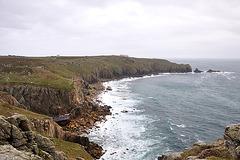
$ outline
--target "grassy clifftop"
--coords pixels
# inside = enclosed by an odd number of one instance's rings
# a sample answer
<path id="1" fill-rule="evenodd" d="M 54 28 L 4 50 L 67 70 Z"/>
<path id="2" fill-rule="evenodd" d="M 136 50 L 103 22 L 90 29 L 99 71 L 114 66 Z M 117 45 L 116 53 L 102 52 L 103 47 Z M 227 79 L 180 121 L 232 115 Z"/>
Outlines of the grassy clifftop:
<path id="1" fill-rule="evenodd" d="M 120 56 L 105 56 L 83 57 L 22 57 L 6 56 L 2 56 L 0 59 L 0 83 L 24 83 L 36 85 L 49 86 L 55 88 L 59 88 L 63 89 L 72 90 L 73 88 L 73 82 L 75 78 L 79 79 L 83 79 L 91 83 L 96 82 L 101 79 L 107 79 L 120 78 L 130 76 L 140 76 L 148 74 L 168 72 L 191 72 L 191 67 L 187 65 L 172 63 L 166 60 L 160 59 L 150 59 L 136 58 Z"/>

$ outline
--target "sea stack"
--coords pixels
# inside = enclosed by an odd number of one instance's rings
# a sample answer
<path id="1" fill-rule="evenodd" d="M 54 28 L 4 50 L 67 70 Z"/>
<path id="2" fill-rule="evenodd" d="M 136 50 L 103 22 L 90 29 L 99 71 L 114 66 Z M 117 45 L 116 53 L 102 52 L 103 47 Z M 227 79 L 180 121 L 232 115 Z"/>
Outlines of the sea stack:
<path id="1" fill-rule="evenodd" d="M 217 72 L 221 72 L 218 70 L 214 70 L 210 69 L 206 72 L 210 73 Z"/>
<path id="2" fill-rule="evenodd" d="M 194 73 L 202 73 L 204 71 L 202 71 L 197 68 L 194 70 Z"/>

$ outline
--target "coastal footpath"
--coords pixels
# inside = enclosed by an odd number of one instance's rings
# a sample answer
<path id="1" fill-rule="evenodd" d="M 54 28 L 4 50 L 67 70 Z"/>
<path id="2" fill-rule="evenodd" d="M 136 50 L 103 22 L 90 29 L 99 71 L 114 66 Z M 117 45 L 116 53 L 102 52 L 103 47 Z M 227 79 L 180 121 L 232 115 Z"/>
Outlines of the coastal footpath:
<path id="1" fill-rule="evenodd" d="M 50 138 L 55 138 L 65 141 L 77 143 L 93 158 L 100 158 L 103 153 L 101 146 L 89 141 L 88 137 L 80 135 L 86 133 L 89 128 L 93 127 L 96 121 L 100 121 L 104 120 L 106 115 L 111 114 L 111 106 L 100 106 L 95 100 L 96 97 L 103 89 L 100 83 L 104 81 L 112 80 L 127 77 L 136 77 L 154 74 L 165 73 L 182 73 L 193 72 L 190 65 L 172 63 L 166 60 L 158 59 L 144 59 L 121 56 L 107 56 L 85 57 L 26 57 L 6 56 L 0 58 L 0 100 L 1 104 L 0 113 L 4 122 L 10 117 L 18 113 L 27 116 L 30 124 L 28 131 L 32 130 L 36 133 Z M 65 126 L 60 126 L 53 121 L 53 117 L 65 114 L 71 114 L 71 122 Z M 11 144 L 14 144 L 6 137 L 6 145 L 10 145 L 17 149 L 22 150 L 22 148 Z M 30 139 L 26 139 L 26 135 L 25 130 L 18 125 L 19 129 L 26 141 L 30 141 Z M 26 152 L 32 148 L 23 147 Z M 11 127 L 15 124 L 9 122 Z M 27 146 L 27 144 L 23 144 L 22 146 Z M 11 148 L 10 146 L 6 146 L 6 148 Z M 51 155 L 54 158 L 55 153 Z M 40 147 L 36 147 L 43 151 Z M 35 152 L 38 156 L 39 152 Z M 14 140 L 17 141 L 19 137 Z M 74 154 L 68 153 L 72 156 Z M 39 115 L 33 115 L 37 113 Z"/>

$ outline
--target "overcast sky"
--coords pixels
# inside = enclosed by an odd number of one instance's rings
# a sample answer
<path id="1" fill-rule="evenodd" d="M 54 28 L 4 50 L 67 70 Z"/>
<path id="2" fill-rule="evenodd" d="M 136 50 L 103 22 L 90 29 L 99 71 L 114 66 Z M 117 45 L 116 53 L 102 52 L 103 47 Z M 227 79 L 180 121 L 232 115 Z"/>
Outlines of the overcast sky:
<path id="1" fill-rule="evenodd" d="M 34 56 L 75 55 L 75 56 L 96 55 L 118 55 L 123 54 L 136 57 L 163 58 L 240 58 L 240 0 L 0 0 L 0 55 L 6 55 L 13 54 L 17 55 Z"/>

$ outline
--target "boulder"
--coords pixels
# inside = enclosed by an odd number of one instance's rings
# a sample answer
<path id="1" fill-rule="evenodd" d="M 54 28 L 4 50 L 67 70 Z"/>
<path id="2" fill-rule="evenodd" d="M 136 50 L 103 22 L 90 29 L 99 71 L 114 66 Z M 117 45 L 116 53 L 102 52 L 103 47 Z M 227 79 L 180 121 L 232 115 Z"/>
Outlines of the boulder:
<path id="1" fill-rule="evenodd" d="M 16 114 L 6 119 L 8 122 L 16 126 L 17 127 L 18 127 L 23 131 L 30 131 L 31 129 L 30 122 L 26 116 L 24 115 L 18 114 Z"/>
<path id="2" fill-rule="evenodd" d="M 54 144 L 51 140 L 46 137 L 39 135 L 41 134 L 36 134 L 35 141 L 38 145 L 38 147 L 44 151 L 49 152 L 47 153 L 53 154 L 55 152 L 55 148 Z"/>
<path id="3" fill-rule="evenodd" d="M 106 90 L 111 91 L 112 91 L 112 89 L 109 85 L 106 89 Z"/>

